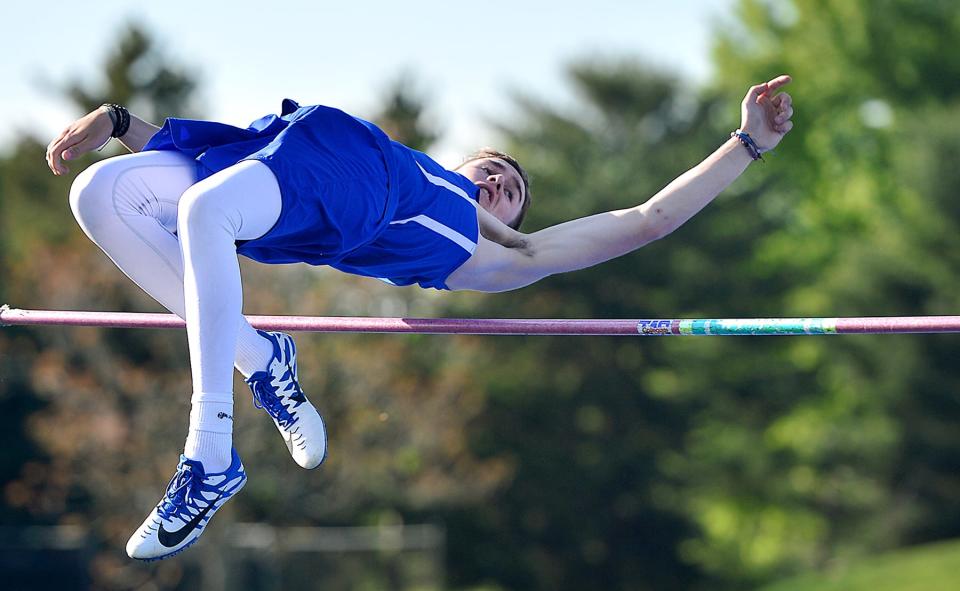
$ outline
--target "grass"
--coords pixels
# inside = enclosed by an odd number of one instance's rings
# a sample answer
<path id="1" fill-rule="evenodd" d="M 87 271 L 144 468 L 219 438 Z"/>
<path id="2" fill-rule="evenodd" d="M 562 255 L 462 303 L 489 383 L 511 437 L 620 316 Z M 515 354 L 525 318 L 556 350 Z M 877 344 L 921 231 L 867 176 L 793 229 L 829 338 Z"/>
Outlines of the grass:
<path id="1" fill-rule="evenodd" d="M 911 548 L 869 558 L 823 573 L 803 575 L 766 586 L 757 591 L 955 591 L 960 588 L 960 541 L 950 541 Z"/>

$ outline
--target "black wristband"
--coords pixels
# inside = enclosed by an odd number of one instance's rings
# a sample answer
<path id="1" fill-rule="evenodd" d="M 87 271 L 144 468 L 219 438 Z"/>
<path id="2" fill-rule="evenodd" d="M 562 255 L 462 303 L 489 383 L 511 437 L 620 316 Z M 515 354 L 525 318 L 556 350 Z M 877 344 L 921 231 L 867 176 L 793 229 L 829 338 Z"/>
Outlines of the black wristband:
<path id="1" fill-rule="evenodd" d="M 120 121 L 113 131 L 113 136 L 119 138 L 125 135 L 129 129 L 130 123 L 130 113 L 124 106 L 116 105 L 120 117 Z"/>
<path id="2" fill-rule="evenodd" d="M 118 123 L 118 116 L 116 112 L 111 104 L 105 104 L 107 103 L 101 105 L 101 107 L 105 107 L 108 115 L 111 121 L 114 130 Z"/>
<path id="3" fill-rule="evenodd" d="M 113 129 L 110 137 L 119 138 L 126 134 L 129 129 L 130 123 L 130 113 L 126 108 L 120 105 L 111 103 L 102 105 L 108 108 L 108 114 L 113 125 Z"/>

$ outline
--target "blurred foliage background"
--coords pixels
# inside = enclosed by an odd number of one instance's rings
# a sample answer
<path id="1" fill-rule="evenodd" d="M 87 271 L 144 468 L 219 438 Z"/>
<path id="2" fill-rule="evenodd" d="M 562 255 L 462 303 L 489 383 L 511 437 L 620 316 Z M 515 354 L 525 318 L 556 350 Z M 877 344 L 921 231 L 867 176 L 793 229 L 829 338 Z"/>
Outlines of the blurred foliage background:
<path id="1" fill-rule="evenodd" d="M 957 337 L 944 335 L 739 339 L 689 339 L 300 335 L 302 383 L 330 423 L 331 457 L 321 470 L 306 473 L 291 463 L 270 422 L 245 402 L 246 388 L 237 380 L 237 444 L 252 477 L 246 489 L 186 557 L 151 566 L 131 563 L 122 550 L 126 538 L 158 496 L 182 447 L 190 402 L 185 338 L 177 332 L 5 327 L 0 334 L 0 538 L 0 569 L 11 588 L 188 589 L 194 557 L 217 556 L 231 524 L 262 523 L 278 527 L 431 524 L 443 531 L 440 564 L 409 576 L 417 557 L 380 556 L 366 565 L 324 558 L 351 576 L 329 574 L 328 588 L 510 590 L 824 588 L 776 582 L 801 573 L 837 572 L 870 557 L 960 536 L 960 373 Z M 504 295 L 435 294 L 298 266 L 268 267 L 244 263 L 246 310 L 262 314 L 609 318 L 956 314 L 960 304 L 960 75 L 960 6 L 949 0 L 741 0 L 732 26 L 717 32 L 714 84 L 696 89 L 634 56 L 578 60 L 568 71 L 580 98 L 575 108 L 559 108 L 539 97 L 517 94 L 518 115 L 501 123 L 506 148 L 528 167 L 534 184 L 528 231 L 575 217 L 639 203 L 711 152 L 739 122 L 739 101 L 750 84 L 790 72 L 796 127 L 765 164 L 756 164 L 710 208 L 673 235 L 630 256 Z M 24 137 L 0 165 L 0 302 L 35 308 L 157 311 L 157 306 L 130 284 L 77 228 L 65 203 L 69 182 L 49 174 L 41 159 L 47 139 Z M 93 90 L 73 81 L 64 88 L 80 115 L 105 100 L 127 103 L 156 122 L 173 115 L 201 117 L 190 101 L 201 80 L 157 50 L 148 31 L 133 27 L 122 34 L 104 69 L 109 83 Z M 422 124 L 430 102 L 418 89 L 414 72 L 398 76 L 371 117 L 401 141 L 425 150 L 443 131 Z M 35 526 L 60 526 L 81 540 L 72 550 L 25 551 L 24 532 Z M 320 585 L 317 573 L 291 567 L 283 586 Z M 269 571 L 244 580 L 244 588 L 283 588 Z M 896 562 L 929 574 L 933 559 Z"/>

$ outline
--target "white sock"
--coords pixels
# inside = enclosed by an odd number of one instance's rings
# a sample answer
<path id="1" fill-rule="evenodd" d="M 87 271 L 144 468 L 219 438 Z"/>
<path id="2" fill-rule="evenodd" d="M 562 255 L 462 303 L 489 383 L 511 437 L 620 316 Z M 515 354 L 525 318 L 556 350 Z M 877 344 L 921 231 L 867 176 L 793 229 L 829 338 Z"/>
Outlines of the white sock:
<path id="1" fill-rule="evenodd" d="M 273 357 L 274 352 L 272 343 L 258 333 L 248 324 L 242 323 L 237 341 L 235 360 L 235 366 L 246 379 L 255 373 L 265 370 Z"/>
<path id="2" fill-rule="evenodd" d="M 192 398 L 192 404 L 190 416 L 190 424 L 183 454 L 189 459 L 201 462 L 207 474 L 224 472 L 230 465 L 232 457 L 233 403 L 233 393 L 195 393 Z"/>

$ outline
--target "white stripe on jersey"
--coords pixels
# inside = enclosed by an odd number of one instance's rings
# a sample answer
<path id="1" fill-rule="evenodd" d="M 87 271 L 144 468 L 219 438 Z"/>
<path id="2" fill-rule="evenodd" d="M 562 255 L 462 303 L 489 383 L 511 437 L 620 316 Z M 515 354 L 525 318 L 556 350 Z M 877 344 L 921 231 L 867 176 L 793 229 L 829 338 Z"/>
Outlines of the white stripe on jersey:
<path id="1" fill-rule="evenodd" d="M 418 215 L 408 219 L 392 221 L 389 225 L 402 224 L 410 222 L 414 222 L 449 239 L 454 242 L 472 255 L 476 248 L 477 244 L 455 230 L 425 215 Z"/>
<path id="2" fill-rule="evenodd" d="M 470 197 L 464 190 L 441 177 L 433 175 L 426 171 L 418 161 L 417 165 L 428 181 L 435 185 L 442 187 L 451 191 L 464 199 L 476 207 L 478 206 L 478 202 Z"/>

